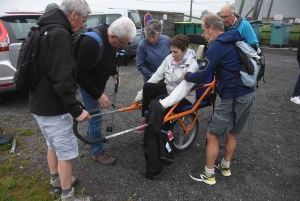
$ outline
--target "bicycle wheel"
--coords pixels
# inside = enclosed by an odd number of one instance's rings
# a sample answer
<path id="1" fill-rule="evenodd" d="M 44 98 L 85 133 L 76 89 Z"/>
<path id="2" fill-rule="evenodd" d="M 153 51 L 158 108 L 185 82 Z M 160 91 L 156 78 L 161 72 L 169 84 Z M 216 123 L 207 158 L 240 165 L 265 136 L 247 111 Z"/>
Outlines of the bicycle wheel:
<path id="1" fill-rule="evenodd" d="M 189 148 L 192 144 L 196 138 L 198 131 L 198 123 L 197 119 L 192 129 L 187 133 L 185 133 L 184 129 L 179 122 L 180 120 L 186 128 L 189 128 L 194 120 L 195 118 L 195 114 L 192 113 L 180 118 L 180 119 L 175 120 L 173 124 L 174 126 L 173 131 L 174 139 L 172 145 L 173 150 L 176 152 L 181 152 Z"/>

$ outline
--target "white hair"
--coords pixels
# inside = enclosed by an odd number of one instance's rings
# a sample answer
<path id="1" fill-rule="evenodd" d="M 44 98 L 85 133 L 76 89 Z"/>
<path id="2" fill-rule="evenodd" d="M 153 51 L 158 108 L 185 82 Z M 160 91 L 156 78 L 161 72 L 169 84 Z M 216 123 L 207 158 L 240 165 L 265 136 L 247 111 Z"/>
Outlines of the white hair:
<path id="1" fill-rule="evenodd" d="M 76 10 L 78 12 L 78 16 L 80 17 L 84 17 L 88 16 L 91 12 L 90 6 L 88 4 L 85 0 L 62 0 L 60 7 L 60 8 L 67 17 L 74 11 Z"/>
<path id="2" fill-rule="evenodd" d="M 110 29 L 110 33 L 115 35 L 122 39 L 126 38 L 127 36 L 130 41 L 136 36 L 136 28 L 132 20 L 127 17 L 121 17 L 112 23 L 109 28 Z"/>

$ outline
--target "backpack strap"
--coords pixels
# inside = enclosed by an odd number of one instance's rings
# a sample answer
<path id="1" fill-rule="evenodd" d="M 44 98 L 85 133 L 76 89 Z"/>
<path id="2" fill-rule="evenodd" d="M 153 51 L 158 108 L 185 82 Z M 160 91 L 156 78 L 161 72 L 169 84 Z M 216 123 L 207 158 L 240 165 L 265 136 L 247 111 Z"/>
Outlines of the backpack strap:
<path id="1" fill-rule="evenodd" d="M 84 32 L 80 34 L 79 32 L 80 38 L 76 40 L 75 41 L 74 48 L 75 57 L 77 57 L 78 52 L 75 50 L 78 50 L 79 47 L 83 36 L 88 36 L 92 38 L 99 44 L 99 48 L 98 55 L 93 65 L 94 66 L 100 61 L 102 57 L 102 52 L 104 52 L 100 50 L 104 48 L 103 43 L 103 41 L 101 37 L 101 31 L 97 28 L 103 25 L 101 24 L 98 25 L 94 27 L 89 28 Z M 75 38 L 77 37 L 76 35 Z"/>
<path id="2" fill-rule="evenodd" d="M 102 51 L 101 51 L 103 44 L 102 40 L 98 33 L 97 33 L 93 30 L 94 31 L 83 33 L 82 35 L 88 36 L 96 40 L 97 44 L 99 44 L 99 48 L 98 55 L 93 65 L 94 66 L 101 60 L 102 56 Z M 97 30 L 96 28 L 95 30 Z M 100 34 L 100 31 L 99 32 Z"/>

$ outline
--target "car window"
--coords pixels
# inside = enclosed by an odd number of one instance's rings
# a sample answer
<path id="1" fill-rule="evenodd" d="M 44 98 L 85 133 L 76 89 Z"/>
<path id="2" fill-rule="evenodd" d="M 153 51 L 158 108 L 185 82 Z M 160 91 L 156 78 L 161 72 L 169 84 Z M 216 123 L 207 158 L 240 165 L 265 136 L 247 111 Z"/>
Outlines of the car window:
<path id="1" fill-rule="evenodd" d="M 37 26 L 36 23 L 39 17 L 40 16 L 12 16 L 10 17 L 6 17 L 1 19 L 6 22 L 8 22 L 5 24 L 8 24 L 13 32 L 17 40 L 20 40 L 25 38 L 30 30 L 31 27 L 33 26 Z"/>
<path id="2" fill-rule="evenodd" d="M 136 29 L 141 29 L 141 22 L 139 14 L 136 12 L 130 12 L 129 11 L 128 16 L 134 23 L 136 27 Z"/>
<path id="3" fill-rule="evenodd" d="M 112 22 L 113 22 L 122 16 L 120 15 L 122 14 L 100 14 L 98 15 L 90 15 L 87 20 L 87 27 L 91 27 L 95 26 L 100 23 L 112 24 Z"/>

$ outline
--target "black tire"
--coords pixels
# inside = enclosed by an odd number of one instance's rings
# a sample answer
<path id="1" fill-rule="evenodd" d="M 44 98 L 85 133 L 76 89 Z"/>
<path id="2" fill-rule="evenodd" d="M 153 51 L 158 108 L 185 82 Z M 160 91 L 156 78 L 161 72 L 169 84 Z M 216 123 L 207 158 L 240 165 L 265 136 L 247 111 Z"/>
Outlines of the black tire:
<path id="1" fill-rule="evenodd" d="M 177 152 L 181 152 L 189 148 L 195 140 L 198 133 L 198 129 L 199 125 L 198 121 L 195 122 L 194 126 L 190 131 L 190 132 L 186 134 L 183 129 L 178 120 L 175 120 L 173 124 L 174 128 L 173 127 L 173 132 L 174 138 L 171 144 L 174 151 Z M 192 113 L 180 118 L 183 122 L 186 127 L 189 127 L 195 118 L 195 114 Z"/>

